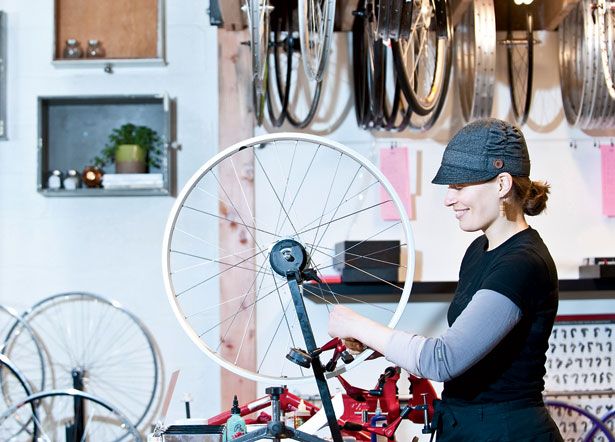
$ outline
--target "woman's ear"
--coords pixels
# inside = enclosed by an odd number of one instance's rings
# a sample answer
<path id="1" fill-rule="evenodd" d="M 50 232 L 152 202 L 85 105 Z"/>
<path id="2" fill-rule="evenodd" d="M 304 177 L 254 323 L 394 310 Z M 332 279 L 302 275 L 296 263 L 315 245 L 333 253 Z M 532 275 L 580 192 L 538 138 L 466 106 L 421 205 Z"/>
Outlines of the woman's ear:
<path id="1" fill-rule="evenodd" d="M 496 181 L 498 186 L 498 195 L 502 198 L 507 197 L 512 188 L 513 182 L 512 176 L 509 173 L 505 172 L 499 174 Z"/>

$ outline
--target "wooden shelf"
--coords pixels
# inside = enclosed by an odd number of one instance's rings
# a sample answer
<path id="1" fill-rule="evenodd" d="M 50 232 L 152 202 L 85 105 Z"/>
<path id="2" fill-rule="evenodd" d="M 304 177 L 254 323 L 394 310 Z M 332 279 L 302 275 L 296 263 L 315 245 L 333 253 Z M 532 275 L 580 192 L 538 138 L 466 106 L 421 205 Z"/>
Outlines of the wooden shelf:
<path id="1" fill-rule="evenodd" d="M 304 292 L 307 298 L 317 303 L 323 302 L 322 297 L 332 299 L 331 291 L 344 296 L 343 302 L 347 303 L 368 302 L 372 303 L 376 302 L 391 303 L 398 302 L 400 290 L 391 285 L 383 283 L 362 283 L 358 284 L 346 283 L 330 283 L 328 284 L 304 284 Z M 572 299 L 615 299 L 615 278 L 610 279 L 571 279 L 559 281 L 561 300 Z M 457 284 L 455 281 L 418 281 L 413 283 L 410 298 L 410 302 L 447 302 L 451 300 Z M 395 283 L 400 287 L 404 283 Z"/>
<path id="2" fill-rule="evenodd" d="M 164 63 L 164 0 L 55 0 L 53 61 L 71 62 L 67 65 L 74 66 L 82 63 L 97 64 L 118 64 L 122 60 L 142 60 L 147 64 L 154 60 Z M 105 50 L 105 57 L 98 59 L 63 59 L 63 51 L 66 39 L 77 39 L 85 55 L 88 40 L 97 39 Z"/>

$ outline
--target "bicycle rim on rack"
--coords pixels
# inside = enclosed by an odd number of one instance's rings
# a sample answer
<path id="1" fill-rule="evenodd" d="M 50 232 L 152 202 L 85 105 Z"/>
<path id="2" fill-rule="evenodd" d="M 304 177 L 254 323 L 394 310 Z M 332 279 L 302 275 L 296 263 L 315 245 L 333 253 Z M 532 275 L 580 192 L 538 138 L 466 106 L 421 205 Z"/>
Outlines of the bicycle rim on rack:
<path id="1" fill-rule="evenodd" d="M 244 9 L 247 14 L 250 39 L 250 45 L 252 65 L 252 79 L 253 101 L 255 117 L 258 125 L 262 124 L 264 113 L 266 86 L 267 87 L 266 77 L 267 73 L 266 66 L 266 60 L 268 49 L 269 27 L 269 13 L 271 9 L 268 0 L 247 0 Z"/>
<path id="2" fill-rule="evenodd" d="M 496 26 L 493 0 L 474 0 L 470 5 L 455 30 L 454 52 L 455 52 L 456 74 L 461 107 L 464 119 L 469 121 L 490 116 L 492 111 L 495 80 L 495 69 L 496 57 L 495 53 L 496 37 Z"/>
<path id="3" fill-rule="evenodd" d="M 188 182 L 177 199 L 167 222 L 162 252 L 165 286 L 172 308 L 185 331 L 201 350 L 221 366 L 243 377 L 259 381 L 284 384 L 312 380 L 312 372 L 289 362 L 285 357 L 291 347 L 305 347 L 285 278 L 276 276 L 269 265 L 269 249 L 280 239 L 293 238 L 303 244 L 310 257 L 310 264 L 321 278 L 328 274 L 335 274 L 333 267 L 344 253 L 351 268 L 354 258 L 387 266 L 395 264 L 376 258 L 382 250 L 363 256 L 353 252 L 361 249 L 348 245 L 343 252 L 334 248 L 345 241 L 400 240 L 403 257 L 400 266 L 409 275 L 405 283 L 383 281 L 400 299 L 392 304 L 370 304 L 354 296 L 340 293 L 334 286 L 303 283 L 301 287 L 317 343 L 329 341 L 326 324 L 330 305 L 351 301 L 355 310 L 382 323 L 394 326 L 400 318 L 408 299 L 414 267 L 414 245 L 409 223 L 401 202 L 379 170 L 357 153 L 340 144 L 318 137 L 300 134 L 283 133 L 253 138 L 231 146 L 208 161 Z M 253 241 L 254 246 L 247 246 L 247 241 L 219 245 L 216 230 L 219 221 L 237 229 L 239 236 Z M 243 348 L 248 325 L 255 317 L 258 331 L 256 354 L 251 365 L 243 362 L 242 353 L 256 350 L 251 345 Z M 246 197 L 245 180 L 240 164 L 254 164 L 255 210 L 251 209 Z M 221 304 L 219 296 L 223 276 L 241 284 L 241 289 Z M 382 206 L 399 215 L 399 221 L 380 222 Z M 332 375 L 340 373 L 364 360 L 371 352 L 366 350 L 348 366 L 340 366 Z M 221 175 L 232 179 L 233 184 L 221 186 Z M 236 338 L 231 349 L 225 342 L 230 335 Z M 370 271 L 358 270 L 369 277 Z"/>
<path id="4" fill-rule="evenodd" d="M 326 68 L 332 43 L 335 13 L 336 0 L 298 0 L 298 12 L 299 30 L 302 60 L 306 76 L 309 80 L 316 81 L 322 81 Z"/>
<path id="5" fill-rule="evenodd" d="M 155 407 L 155 400 L 162 374 L 159 370 L 159 358 L 153 338 L 140 320 L 118 303 L 90 293 L 73 292 L 54 295 L 40 301 L 22 315 L 24 321 L 40 339 L 40 343 L 48 357 L 46 370 L 54 375 L 45 388 L 76 388 L 111 402 L 123 412 L 136 426 L 149 424 L 146 418 Z M 7 339 L 9 349 L 20 347 L 24 335 L 19 327 L 15 327 Z M 29 374 L 21 365 L 21 361 L 12 351 L 7 354 L 28 378 Z"/>
<path id="6" fill-rule="evenodd" d="M 599 43 L 600 53 L 603 71 L 607 89 L 611 98 L 615 100 L 615 86 L 614 82 L 615 74 L 615 50 L 614 46 L 615 36 L 615 5 L 612 1 L 606 0 L 596 0 L 596 9 Z"/>
<path id="7" fill-rule="evenodd" d="M 533 29 L 533 19 L 531 13 L 526 14 L 526 30 L 523 38 L 515 38 L 510 22 L 507 34 L 507 39 L 505 43 L 507 52 L 507 67 L 512 110 L 515 120 L 518 125 L 523 125 L 527 120 L 530 111 L 532 92 L 533 66 L 533 48 L 534 44 Z"/>
<path id="8" fill-rule="evenodd" d="M 407 26 L 403 17 L 410 16 L 410 30 L 400 29 L 399 33 L 400 39 L 391 41 L 398 77 L 407 99 L 411 103 L 413 112 L 421 116 L 425 116 L 440 108 L 446 97 L 451 60 L 452 29 L 449 22 L 450 14 L 447 1 L 442 0 L 414 0 L 403 3 L 400 26 Z"/>

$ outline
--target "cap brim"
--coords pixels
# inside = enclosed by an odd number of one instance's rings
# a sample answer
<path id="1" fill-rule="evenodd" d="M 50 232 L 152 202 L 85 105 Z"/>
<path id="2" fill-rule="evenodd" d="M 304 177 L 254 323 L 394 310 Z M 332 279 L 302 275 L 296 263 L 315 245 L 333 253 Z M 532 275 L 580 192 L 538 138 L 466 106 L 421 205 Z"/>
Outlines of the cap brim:
<path id="1" fill-rule="evenodd" d="M 499 174 L 492 171 L 480 171 L 445 165 L 441 165 L 436 175 L 431 181 L 433 184 L 448 185 L 474 183 L 488 181 Z"/>

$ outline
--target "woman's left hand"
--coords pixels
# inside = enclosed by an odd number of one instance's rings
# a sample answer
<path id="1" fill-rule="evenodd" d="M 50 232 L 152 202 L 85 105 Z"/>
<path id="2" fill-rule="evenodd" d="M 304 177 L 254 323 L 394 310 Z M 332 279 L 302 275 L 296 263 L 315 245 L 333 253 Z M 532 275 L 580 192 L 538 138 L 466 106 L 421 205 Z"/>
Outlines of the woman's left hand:
<path id="1" fill-rule="evenodd" d="M 360 327 L 361 322 L 366 319 L 352 310 L 346 307 L 337 304 L 330 313 L 328 325 L 328 332 L 331 337 L 338 337 L 344 339 L 357 339 L 357 327 Z"/>

